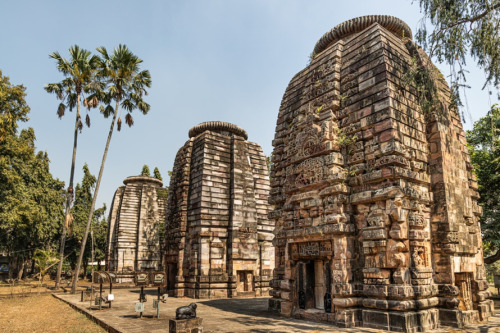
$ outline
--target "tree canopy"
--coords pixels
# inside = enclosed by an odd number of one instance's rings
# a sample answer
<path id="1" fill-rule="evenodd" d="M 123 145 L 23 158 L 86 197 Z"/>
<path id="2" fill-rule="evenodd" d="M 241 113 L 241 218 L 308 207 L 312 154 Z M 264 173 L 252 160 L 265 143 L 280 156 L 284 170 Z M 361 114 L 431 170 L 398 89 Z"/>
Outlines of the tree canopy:
<path id="1" fill-rule="evenodd" d="M 452 69 L 451 87 L 453 92 L 458 95 L 460 87 L 464 86 L 466 81 L 466 60 L 469 55 L 486 74 L 485 86 L 491 84 L 498 88 L 500 84 L 500 1 L 496 0 L 419 0 L 420 8 L 424 15 L 420 29 L 416 32 L 416 39 L 424 47 L 431 57 L 435 57 L 440 62 L 444 62 L 450 65 Z M 427 25 L 428 21 L 432 26 L 431 30 Z"/>
<path id="2" fill-rule="evenodd" d="M 144 165 L 141 172 L 141 176 L 145 176 L 150 177 L 150 170 L 148 165 Z"/>
<path id="3" fill-rule="evenodd" d="M 163 181 L 162 177 L 158 168 L 156 166 L 153 173 L 154 173 L 154 178 L 159 179 L 157 180 Z"/>
<path id="4" fill-rule="evenodd" d="M 494 105 L 485 117 L 474 123 L 474 128 L 466 133 L 471 162 L 474 166 L 474 172 L 478 182 L 478 189 L 480 196 L 478 203 L 483 207 L 483 214 L 481 218 L 483 235 L 483 241 L 486 254 L 491 256 L 485 258 L 485 263 L 492 263 L 500 259 L 500 142 L 499 138 L 500 132 L 500 106 Z"/>
<path id="5" fill-rule="evenodd" d="M 0 72 L 0 92 L 1 118 L 0 129 L 2 136 L 0 140 L 0 251 L 7 252 L 12 267 L 17 265 L 16 269 L 22 274 L 22 269 L 28 258 L 31 258 L 36 248 L 49 250 L 54 246 L 59 236 L 58 229 L 63 219 L 62 205 L 64 200 L 63 182 L 53 178 L 49 170 L 50 161 L 46 152 L 36 152 L 35 142 L 36 138 L 33 128 L 28 128 L 18 132 L 18 122 L 28 120 L 29 108 L 25 100 L 25 89 L 22 85 L 16 86 L 11 85 L 8 77 L 3 77 Z"/>

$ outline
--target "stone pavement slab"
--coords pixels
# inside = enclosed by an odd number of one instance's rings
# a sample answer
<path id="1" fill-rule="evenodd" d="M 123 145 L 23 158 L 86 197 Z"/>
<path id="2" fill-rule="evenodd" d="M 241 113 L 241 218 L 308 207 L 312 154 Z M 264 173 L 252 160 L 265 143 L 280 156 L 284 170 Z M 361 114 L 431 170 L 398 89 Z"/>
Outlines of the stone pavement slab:
<path id="1" fill-rule="evenodd" d="M 249 332 L 253 333 L 274 332 L 358 332 L 372 333 L 381 331 L 376 329 L 360 328 L 343 329 L 327 324 L 287 318 L 267 312 L 268 297 L 229 299 L 196 300 L 188 298 L 168 298 L 167 302 L 160 305 L 160 319 L 155 318 L 156 312 L 152 305 L 157 289 L 146 289 L 148 300 L 145 304 L 145 311 L 141 319 L 135 311 L 135 304 L 139 300 L 139 289 L 122 289 L 114 291 L 115 299 L 110 309 L 106 307 L 99 311 L 95 305 L 91 307 L 89 301 L 80 302 L 80 295 L 60 294 L 54 294 L 54 296 L 68 303 L 74 307 L 92 317 L 104 327 L 113 332 L 136 333 L 141 332 L 168 332 L 168 320 L 175 317 L 175 309 L 193 302 L 197 304 L 197 316 L 203 318 L 203 332 Z M 490 319 L 489 323 L 470 327 L 460 330 L 447 327 L 429 332 L 436 333 L 466 332 L 471 333 L 487 333 L 500 332 L 500 314 Z"/>

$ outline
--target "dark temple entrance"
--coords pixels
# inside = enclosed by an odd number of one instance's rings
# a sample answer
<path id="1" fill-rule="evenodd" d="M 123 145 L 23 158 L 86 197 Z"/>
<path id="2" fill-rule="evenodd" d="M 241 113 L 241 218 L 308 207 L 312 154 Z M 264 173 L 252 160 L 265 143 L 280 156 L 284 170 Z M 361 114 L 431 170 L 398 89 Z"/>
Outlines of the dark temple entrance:
<path id="1" fill-rule="evenodd" d="M 298 299 L 297 299 L 299 308 L 304 309 L 317 309 L 324 310 L 324 296 L 326 292 L 324 268 L 324 264 L 323 260 L 307 260 L 299 262 L 297 270 L 297 288 Z"/>

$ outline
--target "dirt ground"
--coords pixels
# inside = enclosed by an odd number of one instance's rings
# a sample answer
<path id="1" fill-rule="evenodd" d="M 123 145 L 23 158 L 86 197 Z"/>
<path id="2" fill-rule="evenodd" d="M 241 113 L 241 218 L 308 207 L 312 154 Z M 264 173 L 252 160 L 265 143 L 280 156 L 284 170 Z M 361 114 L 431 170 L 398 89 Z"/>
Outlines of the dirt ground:
<path id="1" fill-rule="evenodd" d="M 90 320 L 84 315 L 74 310 L 66 304 L 50 295 L 35 295 L 28 297 L 24 297 L 4 298 L 0 299 L 0 324 L 0 332 L 47 332 L 62 333 L 68 332 L 72 333 L 85 332 L 97 333 L 106 332 L 104 329 Z"/>

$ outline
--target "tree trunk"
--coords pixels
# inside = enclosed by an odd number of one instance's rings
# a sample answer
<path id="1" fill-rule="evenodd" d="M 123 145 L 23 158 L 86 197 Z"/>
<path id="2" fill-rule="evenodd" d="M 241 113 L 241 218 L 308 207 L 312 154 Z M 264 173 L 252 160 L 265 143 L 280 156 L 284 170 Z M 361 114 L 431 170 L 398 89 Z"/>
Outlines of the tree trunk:
<path id="1" fill-rule="evenodd" d="M 18 268 L 17 279 L 20 280 L 22 279 L 26 262 L 26 260 L 25 259 L 21 259 L 20 263 Z"/>
<path id="2" fill-rule="evenodd" d="M 56 276 L 55 287 L 56 291 L 59 287 L 64 259 L 65 241 L 66 241 L 67 227 L 66 223 L 69 222 L 71 211 L 71 203 L 72 205 L 74 191 L 73 186 L 74 172 L 75 168 L 77 145 L 78 130 L 78 126 L 80 115 L 80 93 L 77 93 L 77 113 L 75 122 L 74 139 L 71 168 L 70 175 L 70 179 L 67 194 L 65 212 L 65 218 L 63 222 L 63 226 L 61 238 L 59 258 L 60 258 L 58 265 Z"/>
<path id="3" fill-rule="evenodd" d="M 117 99 L 113 117 L 108 136 L 99 172 L 95 190 L 93 196 L 88 219 L 80 251 L 76 268 L 73 277 L 71 292 L 72 294 L 76 294 L 76 288 L 78 280 L 78 276 L 82 261 L 84 253 L 85 247 L 89 232 L 97 198 L 100 184 L 108 151 L 116 119 L 118 112 L 119 103 L 119 99 Z"/>
<path id="4" fill-rule="evenodd" d="M 500 248 L 496 253 L 492 255 L 485 258 L 484 259 L 484 263 L 487 264 L 492 264 L 499 260 L 500 260 Z"/>
<path id="5" fill-rule="evenodd" d="M 35 271 L 35 260 L 31 259 L 31 265 L 30 274 L 33 275 Z"/>
<path id="6" fill-rule="evenodd" d="M 8 261 L 9 265 L 8 278 L 11 279 L 13 278 L 14 264 L 14 259 L 8 252 Z"/>

